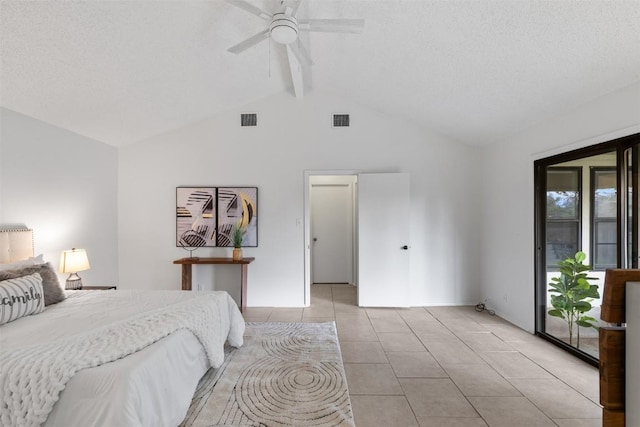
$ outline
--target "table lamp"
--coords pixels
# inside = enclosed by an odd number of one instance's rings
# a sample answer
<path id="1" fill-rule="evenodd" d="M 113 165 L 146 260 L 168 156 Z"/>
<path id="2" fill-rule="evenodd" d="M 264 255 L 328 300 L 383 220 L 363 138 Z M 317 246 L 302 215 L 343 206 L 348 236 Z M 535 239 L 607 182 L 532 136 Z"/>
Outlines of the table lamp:
<path id="1" fill-rule="evenodd" d="M 73 248 L 72 250 L 64 251 L 62 252 L 61 257 L 59 271 L 63 273 L 70 273 L 70 274 L 66 281 L 65 289 L 71 289 L 75 290 L 82 289 L 82 283 L 81 279 L 78 275 L 77 272 L 90 269 L 90 265 L 88 259 L 85 249 L 77 249 Z"/>

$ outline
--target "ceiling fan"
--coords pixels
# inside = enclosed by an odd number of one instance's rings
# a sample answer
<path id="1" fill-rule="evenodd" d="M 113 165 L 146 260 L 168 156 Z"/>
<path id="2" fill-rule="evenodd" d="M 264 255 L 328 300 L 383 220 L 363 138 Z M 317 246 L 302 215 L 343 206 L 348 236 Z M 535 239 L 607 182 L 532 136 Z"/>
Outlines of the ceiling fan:
<path id="1" fill-rule="evenodd" d="M 226 0 L 227 2 L 260 18 L 268 23 L 267 28 L 228 49 L 229 52 L 238 54 L 268 38 L 279 44 L 284 45 L 286 49 L 295 95 L 301 99 L 303 95 L 303 77 L 302 64 L 311 66 L 312 62 L 307 51 L 299 39 L 300 31 L 317 32 L 354 33 L 360 33 L 364 25 L 364 19 L 297 19 L 297 13 L 302 0 L 281 0 L 280 4 L 273 13 L 267 12 L 243 0 Z"/>

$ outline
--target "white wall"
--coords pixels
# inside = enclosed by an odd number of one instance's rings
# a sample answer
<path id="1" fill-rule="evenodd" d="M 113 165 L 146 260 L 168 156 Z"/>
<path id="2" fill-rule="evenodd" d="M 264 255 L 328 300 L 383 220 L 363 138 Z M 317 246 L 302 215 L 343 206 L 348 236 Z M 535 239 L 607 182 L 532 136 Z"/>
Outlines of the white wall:
<path id="1" fill-rule="evenodd" d="M 60 250 L 80 245 L 88 249 L 93 269 L 82 274 L 87 284 L 118 283 L 121 288 L 179 289 L 181 269 L 170 261 L 188 254 L 175 246 L 175 187 L 182 185 L 257 185 L 259 189 L 259 248 L 246 248 L 244 253 L 257 259 L 249 268 L 249 306 L 299 306 L 303 304 L 303 227 L 296 222 L 303 217 L 303 179 L 305 170 L 409 171 L 412 182 L 412 211 L 408 218 L 412 229 L 412 293 L 416 305 L 474 303 L 482 297 L 503 316 L 526 329 L 533 330 L 534 315 L 533 212 L 533 160 L 640 131 L 640 83 L 600 98 L 556 119 L 527 130 L 509 140 L 484 148 L 471 148 L 446 139 L 397 118 L 389 117 L 338 97 L 311 93 L 299 101 L 287 94 L 278 95 L 118 150 L 109 146 L 5 109 L 0 109 L 0 224 L 24 223 L 36 230 L 36 252 L 41 252 L 57 266 Z M 216 273 L 196 266 L 196 279 L 205 287 L 215 280 L 216 288 L 227 288 L 234 295 L 237 272 L 232 267 L 215 269 Z M 330 127 L 331 112 L 351 112 L 352 128 L 334 129 Z M 258 128 L 239 128 L 239 112 L 258 112 Z M 230 253 L 227 249 L 200 249 L 195 255 L 204 256 Z"/>
<path id="2" fill-rule="evenodd" d="M 0 116 L 0 225 L 24 224 L 34 230 L 35 254 L 43 253 L 57 270 L 61 251 L 77 247 L 87 249 L 91 269 L 80 274 L 85 285 L 117 285 L 117 150 L 113 147 L 31 118 L 10 110 L 1 108 Z M 60 274 L 60 279 L 64 282 L 66 275 Z"/>
<path id="3" fill-rule="evenodd" d="M 640 131 L 640 82 L 595 100 L 562 116 L 529 129 L 501 143 L 497 143 L 482 150 L 482 213 L 481 217 L 482 267 L 482 298 L 489 298 L 489 304 L 502 316 L 528 331 L 534 331 L 534 197 L 533 162 L 540 158 L 609 140 Z"/>
<path id="4" fill-rule="evenodd" d="M 299 101 L 287 93 L 274 96 L 180 129 L 119 149 L 119 237 L 120 283 L 122 288 L 161 289 L 180 289 L 180 268 L 171 261 L 188 255 L 175 245 L 175 187 L 192 185 L 228 186 L 241 185 L 259 186 L 259 248 L 244 248 L 245 256 L 255 256 L 256 260 L 249 268 L 248 306 L 302 306 L 304 302 L 304 265 L 303 226 L 297 222 L 303 218 L 303 183 L 305 170 L 350 170 L 407 172 L 411 174 L 412 211 L 407 215 L 412 231 L 411 286 L 415 305 L 436 304 L 458 304 L 476 302 L 479 295 L 478 218 L 478 183 L 477 150 L 430 133 L 405 121 L 384 115 L 338 97 L 312 92 Z M 353 126 L 345 130 L 331 128 L 331 114 L 335 112 L 350 112 Z M 240 112 L 258 112 L 257 128 L 239 127 Z M 228 255 L 231 250 L 220 248 L 201 248 L 194 256 Z M 210 267 L 195 267 L 202 271 Z"/>

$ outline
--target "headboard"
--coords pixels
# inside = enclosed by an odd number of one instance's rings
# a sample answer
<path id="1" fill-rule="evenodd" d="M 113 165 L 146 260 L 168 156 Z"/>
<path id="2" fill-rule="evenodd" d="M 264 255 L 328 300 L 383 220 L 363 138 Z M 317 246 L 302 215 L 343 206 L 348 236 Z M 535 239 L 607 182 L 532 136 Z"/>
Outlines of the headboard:
<path id="1" fill-rule="evenodd" d="M 10 263 L 27 259 L 34 256 L 33 235 L 33 231 L 29 229 L 7 229 L 5 230 L 0 230 L 0 264 Z"/>

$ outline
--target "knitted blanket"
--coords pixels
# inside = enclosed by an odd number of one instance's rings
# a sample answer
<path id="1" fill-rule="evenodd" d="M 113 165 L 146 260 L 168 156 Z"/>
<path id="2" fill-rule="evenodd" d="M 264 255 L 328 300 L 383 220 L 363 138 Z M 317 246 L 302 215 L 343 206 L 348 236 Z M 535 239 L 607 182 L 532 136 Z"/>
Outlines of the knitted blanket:
<path id="1" fill-rule="evenodd" d="M 142 349 L 180 329 L 187 329 L 197 337 L 203 346 L 211 365 L 218 368 L 224 360 L 223 346 L 229 331 L 230 317 L 226 306 L 223 311 L 212 294 L 198 297 L 153 310 L 94 330 L 44 344 L 19 348 L 9 352 L 0 350 L 0 425 L 37 426 L 45 422 L 60 394 L 74 374 L 79 370 L 93 367 L 122 358 Z M 237 346 L 242 344 L 242 330 L 238 339 L 236 330 L 236 337 L 230 339 L 230 344 Z"/>

